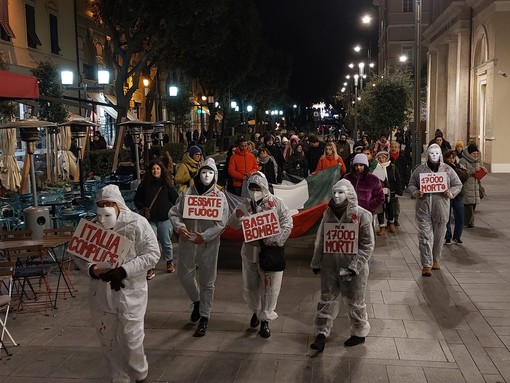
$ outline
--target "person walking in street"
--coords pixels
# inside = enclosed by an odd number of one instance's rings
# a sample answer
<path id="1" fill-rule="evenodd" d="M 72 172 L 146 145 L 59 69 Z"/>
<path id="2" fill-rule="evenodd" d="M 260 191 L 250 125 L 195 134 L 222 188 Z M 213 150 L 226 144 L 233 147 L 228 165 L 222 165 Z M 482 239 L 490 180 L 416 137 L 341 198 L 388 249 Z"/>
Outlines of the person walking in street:
<path id="1" fill-rule="evenodd" d="M 449 219 L 447 223 L 447 229 L 445 239 L 445 244 L 449 245 L 453 242 L 457 244 L 462 244 L 461 236 L 462 236 L 464 225 L 464 213 L 463 190 L 459 194 L 450 200 L 450 213 L 453 212 L 454 222 L 455 220 L 454 230 L 452 236 L 451 223 L 451 214 L 449 214 Z M 463 185 L 465 184 L 469 177 L 467 171 L 461 165 L 456 162 L 457 158 L 456 150 L 448 150 L 445 155 L 445 163 L 454 169 Z"/>
<path id="2" fill-rule="evenodd" d="M 379 226 L 378 236 L 385 236 L 386 226 L 391 233 L 395 233 L 396 229 L 394 223 L 394 206 L 397 196 L 401 196 L 403 193 L 401 177 L 395 165 L 390 162 L 390 156 L 388 152 L 383 151 L 376 154 L 376 158 L 379 163 L 373 173 L 376 176 L 381 180 L 385 197 L 385 202 L 380 207 L 377 215 Z"/>
<path id="3" fill-rule="evenodd" d="M 346 171 L 346 167 L 341 157 L 337 154 L 336 150 L 336 146 L 334 142 L 329 142 L 325 145 L 324 154 L 320 158 L 317 164 L 317 169 L 311 174 L 316 174 L 323 170 L 330 168 L 334 166 L 340 166 L 340 171 L 341 175 L 344 175 Z"/>
<path id="4" fill-rule="evenodd" d="M 243 284 L 243 296 L 253 314 L 250 321 L 250 326 L 255 329 L 260 323 L 259 335 L 263 338 L 270 338 L 269 321 L 275 320 L 278 316 L 275 311 L 283 277 L 283 271 L 265 271 L 261 269 L 259 257 L 262 245 L 261 241 L 248 242 L 244 241 L 241 249 Z M 263 239 L 263 246 L 273 246 L 284 247 L 293 227 L 293 220 L 289 210 L 281 199 L 271 194 L 267 180 L 262 173 L 258 172 L 251 175 L 248 181 L 250 199 L 245 201 L 242 206 L 238 207 L 231 216 L 229 224 L 232 228 L 237 229 L 241 227 L 243 217 L 248 217 L 254 214 L 267 211 L 274 211 L 278 217 L 280 233 Z"/>
<path id="5" fill-rule="evenodd" d="M 351 153 L 351 147 L 349 141 L 348 143 L 348 138 L 346 134 L 342 133 L 341 135 L 340 133 L 340 138 L 337 142 L 337 145 L 338 153 L 342 158 L 343 162 L 347 165 L 347 159 Z"/>
<path id="6" fill-rule="evenodd" d="M 281 176 L 279 172 L 278 166 L 275 159 L 271 156 L 268 148 L 263 146 L 259 148 L 259 155 L 258 159 L 259 169 L 265 175 L 267 179 L 270 184 L 276 184 L 280 183 Z"/>
<path id="7" fill-rule="evenodd" d="M 121 266 L 113 269 L 103 269 L 94 264 L 75 258 L 81 269 L 86 270 L 91 279 L 89 290 L 89 301 L 94 325 L 101 344 L 102 353 L 108 362 L 112 382 L 129 382 L 133 379 L 140 383 L 146 382 L 148 371 L 148 364 L 143 345 L 144 337 L 144 319 L 148 298 L 148 287 L 146 277 L 147 269 L 154 268 L 160 257 L 157 239 L 147 220 L 127 207 L 117 185 L 107 185 L 96 194 L 97 222 L 106 229 L 111 230 L 131 240 L 132 244 Z"/>
<path id="8" fill-rule="evenodd" d="M 412 196 L 416 198 L 416 220 L 418 232 L 417 232 L 419 244 L 420 256 L 422 267 L 422 275 L 428 277 L 432 275 L 431 270 L 439 270 L 440 266 L 439 262 L 446 232 L 446 224 L 448 221 L 450 210 L 450 199 L 452 199 L 462 190 L 462 183 L 454 170 L 442 161 L 441 148 L 436 144 L 431 144 L 427 150 L 427 162 L 418 166 L 412 173 L 409 185 L 409 190 Z M 426 192 L 421 188 L 420 175 L 434 173 L 438 176 L 434 178 L 445 177 L 446 189 L 438 192 Z M 437 189 L 442 190 L 439 184 Z"/>
<path id="9" fill-rule="evenodd" d="M 317 168 L 317 165 L 320 159 L 324 152 L 324 148 L 325 144 L 319 140 L 319 138 L 315 135 L 310 135 L 309 140 L 309 145 L 307 155 L 307 159 L 310 173 L 313 174 Z"/>
<path id="10" fill-rule="evenodd" d="M 244 139 L 239 141 L 238 148 L 235 149 L 233 154 L 230 159 L 228 166 L 228 172 L 232 179 L 234 191 L 236 195 L 241 196 L 243 181 L 247 180 L 251 174 L 258 171 L 258 165 L 256 157 L 248 151 L 248 144 L 246 139 Z"/>
<path id="11" fill-rule="evenodd" d="M 402 190 L 405 190 L 407 188 L 411 174 L 411 161 L 404 152 L 400 151 L 400 143 L 396 142 L 392 142 L 390 146 L 390 160 L 396 167 L 401 177 L 402 183 Z M 398 227 L 400 224 L 399 220 L 400 210 L 400 203 L 397 195 L 394 204 L 394 225 Z"/>
<path id="12" fill-rule="evenodd" d="M 184 154 L 182 161 L 177 170 L 174 179 L 175 183 L 179 186 L 179 192 L 184 191 L 188 187 L 193 186 L 193 180 L 197 173 L 198 169 L 201 165 L 203 161 L 203 157 L 202 152 L 199 147 L 194 145 L 189 148 L 188 152 Z"/>
<path id="13" fill-rule="evenodd" d="M 146 173 L 135 194 L 134 203 L 137 209 L 142 212 L 147 212 L 145 217 L 154 231 L 161 246 L 163 257 L 166 262 L 166 269 L 168 273 L 173 273 L 175 270 L 173 262 L 173 248 L 171 239 L 173 230 L 172 225 L 168 217 L 168 213 L 170 209 L 176 202 L 178 196 L 177 193 L 171 184 L 171 179 L 166 168 L 160 160 L 153 160 L 149 165 L 149 172 Z M 155 269 L 150 269 L 147 274 L 147 279 L 152 279 L 155 275 Z"/>
<path id="14" fill-rule="evenodd" d="M 480 152 L 475 143 L 470 144 L 464 149 L 462 157 L 459 161 L 459 164 L 465 168 L 469 176 L 469 177 L 463 187 L 464 217 L 464 222 L 467 228 L 473 228 L 475 221 L 474 215 L 477 204 L 480 203 L 480 181 L 474 176 L 478 171 L 483 170 L 487 172 L 486 168 L 480 165 Z"/>
<path id="15" fill-rule="evenodd" d="M 295 148 L 294 152 L 289 158 L 286 164 L 286 172 L 290 175 L 303 179 L 308 176 L 308 163 L 304 152 L 304 148 L 302 144 L 298 143 Z"/>
<path id="16" fill-rule="evenodd" d="M 365 294 L 369 273 L 368 263 L 374 249 L 375 241 L 372 223 L 372 214 L 358 205 L 357 196 L 353 186 L 348 180 L 342 179 L 335 184 L 332 189 L 332 198 L 324 214 L 317 233 L 311 267 L 315 275 L 320 273 L 321 281 L 321 294 L 316 313 L 315 324 L 316 339 L 309 347 L 322 353 L 325 347 L 326 338 L 329 336 L 339 310 L 337 298 L 340 294 L 349 308 L 348 315 L 351 326 L 351 337 L 344 342 L 344 346 L 351 347 L 363 343 L 370 330 L 365 300 Z M 356 253 L 345 251 L 333 251 L 327 254 L 324 250 L 326 223 L 340 224 L 344 223 L 358 225 L 358 235 L 354 239 L 358 245 L 358 249 Z"/>
<path id="17" fill-rule="evenodd" d="M 107 144 L 105 139 L 102 135 L 100 131 L 95 131 L 93 137 L 92 141 L 90 143 L 90 148 L 92 151 L 96 150 L 100 150 L 107 149 Z"/>
<path id="18" fill-rule="evenodd" d="M 381 134 L 379 140 L 377 140 L 374 147 L 373 152 L 374 155 L 381 151 L 384 151 L 389 152 L 390 148 L 390 143 L 388 140 L 388 136 L 385 134 Z"/>
<path id="19" fill-rule="evenodd" d="M 192 302 L 193 308 L 190 320 L 194 322 L 199 321 L 194 337 L 201 337 L 205 335 L 213 305 L 217 267 L 218 254 L 220 245 L 220 235 L 224 229 L 228 220 L 228 205 L 225 195 L 216 185 L 218 173 L 214 159 L 209 158 L 203 164 L 195 177 L 194 185 L 182 192 L 176 205 L 170 209 L 169 217 L 175 230 L 179 235 L 179 244 L 178 249 L 179 253 L 177 273 L 182 285 Z M 188 196 L 217 197 L 222 198 L 222 218 L 217 220 L 184 218 L 186 200 Z"/>

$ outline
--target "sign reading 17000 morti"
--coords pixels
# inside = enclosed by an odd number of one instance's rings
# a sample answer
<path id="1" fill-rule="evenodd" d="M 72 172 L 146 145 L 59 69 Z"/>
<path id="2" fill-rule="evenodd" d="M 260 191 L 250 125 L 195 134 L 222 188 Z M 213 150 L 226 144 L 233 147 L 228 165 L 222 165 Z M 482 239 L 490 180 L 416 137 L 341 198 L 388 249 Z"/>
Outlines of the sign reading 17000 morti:
<path id="1" fill-rule="evenodd" d="M 324 244 L 323 249 L 323 253 L 331 253 L 354 254 L 358 253 L 358 241 L 359 223 L 324 223 L 324 236 L 323 240 Z"/>
<path id="2" fill-rule="evenodd" d="M 424 193 L 434 193 L 443 192 L 448 189 L 448 185 L 447 181 L 448 177 L 446 172 L 439 172 L 435 173 L 420 173 L 420 190 Z"/>

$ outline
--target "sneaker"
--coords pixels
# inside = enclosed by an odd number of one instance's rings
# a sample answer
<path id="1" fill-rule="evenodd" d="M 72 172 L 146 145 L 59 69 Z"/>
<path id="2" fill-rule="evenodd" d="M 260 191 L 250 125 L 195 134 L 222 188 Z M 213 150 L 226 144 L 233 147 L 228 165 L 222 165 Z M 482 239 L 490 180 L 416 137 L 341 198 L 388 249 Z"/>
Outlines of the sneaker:
<path id="1" fill-rule="evenodd" d="M 173 262 L 174 261 L 168 261 L 166 265 L 167 273 L 173 273 L 175 272 L 175 268 Z"/>
<path id="2" fill-rule="evenodd" d="M 155 276 L 155 269 L 151 269 L 147 271 L 147 277 L 146 275 L 147 280 L 150 280 L 154 278 Z"/>
<path id="3" fill-rule="evenodd" d="M 191 322 L 195 322 L 199 320 L 201 316 L 199 311 L 200 301 L 195 301 L 197 302 L 192 302 L 194 303 L 190 306 L 193 306 L 193 310 L 190 318 Z"/>
<path id="4" fill-rule="evenodd" d="M 208 322 L 208 318 L 206 317 L 201 317 L 196 330 L 194 334 L 193 333 L 193 337 L 202 337 L 206 335 L 207 328 Z"/>
<path id="5" fill-rule="evenodd" d="M 454 243 L 458 244 L 462 244 L 464 242 L 459 239 L 454 238 L 454 240 L 453 238 Z"/>
<path id="6" fill-rule="evenodd" d="M 437 262 L 433 262 L 432 269 L 433 270 L 440 270 L 440 264 Z"/>
<path id="7" fill-rule="evenodd" d="M 422 270 L 422 276 L 424 276 L 428 277 L 432 276 L 431 267 L 424 266 Z"/>
<path id="8" fill-rule="evenodd" d="M 446 241 L 445 239 L 445 245 L 451 245 L 452 243 L 451 239 L 447 239 Z"/>
<path id="9" fill-rule="evenodd" d="M 324 334 L 320 333 L 322 334 L 318 334 L 314 341 L 310 346 L 311 349 L 319 351 L 319 352 L 323 352 L 325 347 L 325 342 L 326 338 Z"/>

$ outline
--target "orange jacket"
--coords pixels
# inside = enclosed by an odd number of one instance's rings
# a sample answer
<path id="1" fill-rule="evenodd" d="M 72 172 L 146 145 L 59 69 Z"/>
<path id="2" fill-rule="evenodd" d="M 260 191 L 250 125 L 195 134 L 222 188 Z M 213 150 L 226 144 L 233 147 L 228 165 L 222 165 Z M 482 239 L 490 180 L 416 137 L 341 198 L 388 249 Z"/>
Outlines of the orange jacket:
<path id="1" fill-rule="evenodd" d="M 246 150 L 241 152 L 237 147 L 231 157 L 228 166 L 228 173 L 232 178 L 234 187 L 241 187 L 246 173 L 251 174 L 259 170 L 257 160 L 255 156 L 251 153 Z"/>
<path id="2" fill-rule="evenodd" d="M 336 165 L 341 164 L 341 175 L 343 175 L 346 171 L 346 167 L 341 157 L 339 156 L 335 161 L 334 155 L 322 155 L 319 159 L 316 170 L 311 174 L 316 174 L 321 171 L 328 168 L 332 167 Z"/>

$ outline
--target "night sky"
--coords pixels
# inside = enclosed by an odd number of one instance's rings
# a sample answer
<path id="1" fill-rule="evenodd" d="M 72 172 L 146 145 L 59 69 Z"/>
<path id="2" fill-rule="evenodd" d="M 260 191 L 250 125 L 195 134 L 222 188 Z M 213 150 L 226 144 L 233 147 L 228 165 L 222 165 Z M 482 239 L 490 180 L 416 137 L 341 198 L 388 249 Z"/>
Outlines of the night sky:
<path id="1" fill-rule="evenodd" d="M 376 58 L 375 53 L 377 43 L 377 21 L 373 20 L 370 26 L 361 24 L 361 15 L 369 11 L 376 16 L 377 10 L 370 0 L 255 0 L 260 11 L 265 34 L 273 47 L 289 52 L 293 60 L 293 70 L 289 92 L 290 96 L 301 104 L 326 99 L 335 94 L 340 77 L 350 72 L 346 65 L 356 57 L 353 47 L 356 43 L 366 46 L 372 41 L 372 58 Z"/>

